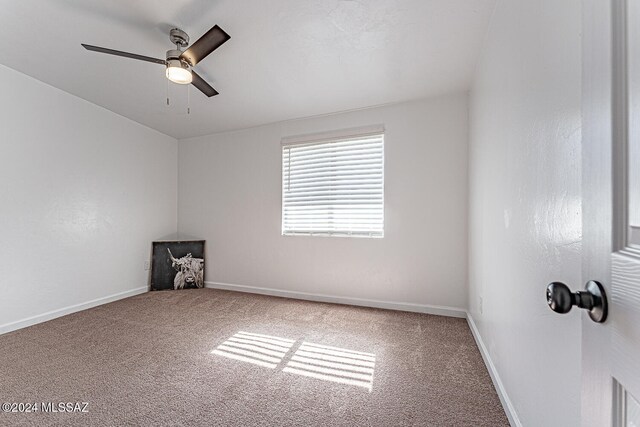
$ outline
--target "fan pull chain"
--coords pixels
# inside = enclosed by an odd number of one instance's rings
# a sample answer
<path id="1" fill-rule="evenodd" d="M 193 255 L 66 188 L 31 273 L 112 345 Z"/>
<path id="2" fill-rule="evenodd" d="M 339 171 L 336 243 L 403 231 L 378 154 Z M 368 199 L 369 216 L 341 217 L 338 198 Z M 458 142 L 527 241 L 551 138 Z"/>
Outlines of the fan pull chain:
<path id="1" fill-rule="evenodd" d="M 187 114 L 190 115 L 190 85 L 187 85 Z"/>
<path id="2" fill-rule="evenodd" d="M 169 81 L 168 79 L 164 79 L 166 80 L 166 98 L 167 106 L 171 105 L 170 104 L 169 97 Z"/>

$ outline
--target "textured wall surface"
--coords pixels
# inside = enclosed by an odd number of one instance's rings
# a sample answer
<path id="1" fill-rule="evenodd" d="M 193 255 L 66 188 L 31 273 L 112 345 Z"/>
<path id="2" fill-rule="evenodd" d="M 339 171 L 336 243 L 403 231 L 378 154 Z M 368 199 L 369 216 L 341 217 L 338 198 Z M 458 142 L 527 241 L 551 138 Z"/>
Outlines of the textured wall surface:
<path id="1" fill-rule="evenodd" d="M 577 309 L 562 317 L 554 313 L 545 304 L 545 286 L 552 281 L 564 281 L 573 288 L 581 287 L 581 112 L 580 108 L 581 52 L 580 35 L 581 9 L 579 0 L 561 1 L 500 1 L 494 13 L 473 87 L 470 108 L 470 311 L 519 418 L 524 426 L 579 426 L 580 376 L 580 314 Z"/>
<path id="2" fill-rule="evenodd" d="M 147 286 L 147 273 L 143 263 L 149 259 L 151 240 L 175 232 L 177 219 L 177 141 L 150 129 L 0 65 L 0 121 L 3 127 L 0 142 L 0 233 L 2 237 L 0 247 L 0 331 L 6 324 Z"/>
<path id="3" fill-rule="evenodd" d="M 467 101 L 465 93 L 437 98 L 315 118 L 280 123 L 256 128 L 179 141 L 179 232 L 207 239 L 207 281 L 363 299 L 465 308 L 467 303 Z M 281 138 L 289 136 L 379 124 L 385 125 L 385 234 L 383 239 L 327 237 L 281 236 Z"/>

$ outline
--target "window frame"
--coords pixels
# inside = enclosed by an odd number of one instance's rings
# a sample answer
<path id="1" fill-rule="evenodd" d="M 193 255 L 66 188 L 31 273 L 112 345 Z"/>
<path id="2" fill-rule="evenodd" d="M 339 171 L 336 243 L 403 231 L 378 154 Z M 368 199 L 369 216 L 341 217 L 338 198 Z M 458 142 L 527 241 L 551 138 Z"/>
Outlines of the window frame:
<path id="1" fill-rule="evenodd" d="M 384 125 L 373 125 L 364 127 L 345 129 L 319 133 L 290 136 L 281 139 L 280 150 L 280 156 L 281 174 L 280 178 L 281 198 L 281 236 L 288 237 L 323 237 L 356 238 L 381 239 L 385 238 L 385 194 L 386 190 L 385 169 L 385 143 L 386 135 Z M 363 138 L 369 136 L 380 136 L 382 144 L 381 167 L 382 184 L 381 188 L 382 224 L 381 232 L 373 234 L 370 230 L 369 234 L 362 233 L 340 232 L 311 231 L 309 232 L 288 232 L 285 228 L 285 167 L 284 165 L 285 147 L 297 145 L 306 145 L 328 143 L 346 141 L 352 139 Z"/>

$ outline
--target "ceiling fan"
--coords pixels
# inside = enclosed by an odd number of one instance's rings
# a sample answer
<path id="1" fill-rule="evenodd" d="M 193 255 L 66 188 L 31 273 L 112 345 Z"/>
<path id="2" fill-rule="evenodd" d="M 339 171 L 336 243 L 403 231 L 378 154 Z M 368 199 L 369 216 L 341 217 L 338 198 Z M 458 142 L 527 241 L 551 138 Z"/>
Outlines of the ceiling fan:
<path id="1" fill-rule="evenodd" d="M 192 84 L 209 98 L 219 93 L 191 68 L 198 63 L 220 46 L 230 39 L 229 35 L 216 24 L 186 50 L 180 50 L 189 46 L 189 36 L 183 31 L 177 28 L 171 29 L 169 35 L 170 41 L 176 45 L 176 49 L 166 51 L 166 60 L 85 44 L 81 45 L 86 49 L 92 51 L 119 56 L 161 64 L 166 66 L 166 77 L 171 81 L 180 84 Z"/>

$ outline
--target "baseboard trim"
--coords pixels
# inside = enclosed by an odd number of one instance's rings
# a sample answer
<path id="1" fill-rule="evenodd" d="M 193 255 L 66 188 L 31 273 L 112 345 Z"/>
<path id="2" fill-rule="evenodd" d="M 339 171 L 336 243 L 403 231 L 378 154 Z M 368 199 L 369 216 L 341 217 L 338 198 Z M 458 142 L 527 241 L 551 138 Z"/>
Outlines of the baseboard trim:
<path id="1" fill-rule="evenodd" d="M 472 333 L 489 373 L 493 383 L 511 426 L 516 427 L 522 427 L 522 424 L 501 380 L 497 370 L 491 358 L 473 318 L 470 313 L 467 313 L 467 321 Z"/>
<path id="2" fill-rule="evenodd" d="M 0 325 L 0 335 L 40 323 L 48 321 L 69 314 L 84 310 L 125 298 L 148 292 L 148 287 L 144 286 L 130 290 L 110 295 L 85 302 L 73 305 L 16 321 Z"/>
<path id="3" fill-rule="evenodd" d="M 461 318 L 466 318 L 466 309 L 444 306 L 428 305 L 367 299 L 348 297 L 344 297 L 329 295 L 276 289 L 207 281 L 204 287 L 209 288 L 274 296 L 288 298 L 320 302 L 359 306 L 378 308 L 403 311 L 415 312 Z"/>

